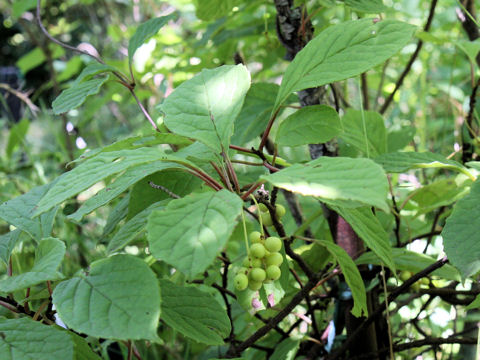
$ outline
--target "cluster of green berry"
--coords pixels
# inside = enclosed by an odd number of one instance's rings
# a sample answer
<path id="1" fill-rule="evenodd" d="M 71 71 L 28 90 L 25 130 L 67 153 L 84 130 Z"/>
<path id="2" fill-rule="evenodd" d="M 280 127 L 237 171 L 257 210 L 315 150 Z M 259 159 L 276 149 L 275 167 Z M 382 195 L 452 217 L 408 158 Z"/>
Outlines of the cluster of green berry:
<path id="1" fill-rule="evenodd" d="M 268 209 L 266 205 L 262 203 L 260 203 L 258 207 L 259 207 L 261 214 L 260 214 L 262 221 L 262 223 L 266 226 L 272 226 L 273 222 Z M 275 211 L 277 219 L 281 219 L 284 216 L 286 212 L 285 208 L 282 205 L 278 204 L 276 205 L 275 206 Z"/>
<path id="2" fill-rule="evenodd" d="M 283 261 L 283 257 L 280 252 L 282 245 L 281 239 L 277 237 L 269 237 L 264 239 L 260 232 L 254 231 L 248 235 L 252 244 L 246 257 L 243 262 L 243 266 L 238 271 L 234 279 L 234 285 L 237 290 L 243 290 L 248 288 L 253 291 L 259 290 L 263 283 L 267 283 L 279 279 L 281 275 L 280 265 Z"/>

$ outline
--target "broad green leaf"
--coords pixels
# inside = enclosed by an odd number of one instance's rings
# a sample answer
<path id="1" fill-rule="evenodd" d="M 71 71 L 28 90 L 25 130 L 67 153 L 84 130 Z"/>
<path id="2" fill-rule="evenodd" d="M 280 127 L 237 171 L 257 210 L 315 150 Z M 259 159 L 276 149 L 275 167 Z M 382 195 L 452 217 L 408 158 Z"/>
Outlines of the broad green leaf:
<path id="1" fill-rule="evenodd" d="M 288 338 L 276 345 L 273 354 L 268 358 L 271 360 L 294 360 L 299 348 L 300 340 Z"/>
<path id="2" fill-rule="evenodd" d="M 29 318 L 8 319 L 0 318 L 0 358 L 3 360 L 48 360 L 56 359 L 69 360 L 74 360 L 74 345 L 71 338 L 68 333 L 52 326 L 44 325 L 37 321 L 34 321 Z"/>
<path id="3" fill-rule="evenodd" d="M 11 254 L 17 242 L 22 231 L 20 229 L 16 229 L 0 236 L 0 259 L 6 264 L 4 265 L 8 265 L 10 257 Z"/>
<path id="4" fill-rule="evenodd" d="M 74 213 L 68 216 L 68 218 L 78 222 L 83 218 L 83 216 L 106 204 L 114 199 L 121 194 L 127 189 L 145 177 L 155 172 L 170 168 L 183 168 L 182 166 L 174 163 L 162 162 L 158 162 L 154 163 L 150 163 L 142 164 L 129 168 L 112 183 L 105 188 L 101 190 L 94 196 L 90 198 Z"/>
<path id="5" fill-rule="evenodd" d="M 16 18 L 20 17 L 23 13 L 27 11 L 36 7 L 37 0 L 17 0 L 15 1 L 14 1 L 11 10 L 12 8 L 12 16 Z"/>
<path id="6" fill-rule="evenodd" d="M 156 161 L 169 161 L 166 159 L 175 160 L 175 157 L 166 155 L 161 150 L 153 148 L 140 148 L 132 150 L 123 150 L 100 153 L 99 155 L 87 160 L 76 167 L 72 170 L 62 175 L 55 184 L 51 187 L 47 193 L 38 203 L 35 215 L 41 214 L 49 209 L 86 189 L 107 177 L 118 173 L 131 167 L 147 163 L 152 163 Z M 179 167 L 177 164 L 171 166 Z"/>
<path id="7" fill-rule="evenodd" d="M 151 19 L 144 23 L 139 26 L 138 27 L 135 33 L 132 37 L 129 42 L 128 49 L 128 53 L 129 63 L 131 64 L 133 60 L 133 57 L 137 49 L 144 43 L 153 36 L 158 33 L 159 30 L 171 20 L 176 19 L 176 14 L 175 13 L 165 16 Z"/>
<path id="8" fill-rule="evenodd" d="M 407 171 L 411 169 L 426 168 L 442 168 L 457 171 L 466 175 L 471 179 L 475 177 L 461 164 L 453 160 L 447 159 L 443 156 L 439 154 L 428 152 L 398 152 L 394 153 L 382 154 L 373 160 L 378 163 L 384 168 L 386 172 L 399 173 Z"/>
<path id="9" fill-rule="evenodd" d="M 128 206 L 130 199 L 130 194 L 128 194 L 123 198 L 122 198 L 112 210 L 109 215 L 105 226 L 103 230 L 102 237 L 104 237 L 108 235 L 114 230 L 116 226 L 121 220 L 127 216 L 128 210 Z"/>
<path id="10" fill-rule="evenodd" d="M 40 241 L 35 252 L 35 261 L 31 270 L 17 275 L 2 278 L 0 281 L 0 292 L 10 293 L 16 291 L 30 287 L 48 280 L 58 280 L 64 277 L 57 270 L 62 262 L 66 249 L 65 244 L 60 240 L 53 238 L 48 238 Z"/>
<path id="11" fill-rule="evenodd" d="M 280 124 L 276 137 L 276 143 L 280 145 L 289 146 L 296 146 L 308 144 L 314 144 L 327 142 L 342 132 L 343 128 L 338 113 L 331 107 L 323 105 L 312 105 L 300 109 L 288 117 Z"/>
<path id="12" fill-rule="evenodd" d="M 418 189 L 409 194 L 409 198 L 412 203 L 415 203 L 418 208 L 418 213 L 427 213 L 441 206 L 447 206 L 455 202 L 469 192 L 472 181 L 466 178 L 462 175 L 460 175 L 456 178 L 443 179 L 433 182 Z"/>
<path id="13" fill-rule="evenodd" d="M 388 9 L 385 5 L 384 5 L 382 0 L 345 0 L 345 5 L 346 5 L 354 10 L 367 13 L 379 13 L 383 12 Z"/>
<path id="14" fill-rule="evenodd" d="M 260 136 L 265 129 L 267 124 L 278 92 L 279 86 L 272 83 L 253 83 L 246 95 L 244 104 L 238 116 L 235 121 L 234 134 L 232 137 L 232 143 L 241 146 L 250 141 Z"/>
<path id="15" fill-rule="evenodd" d="M 342 118 L 343 132 L 340 136 L 342 140 L 358 149 L 366 157 L 372 158 L 387 152 L 387 139 L 386 130 L 382 116 L 378 113 L 373 111 L 359 111 L 349 109 Z"/>
<path id="16" fill-rule="evenodd" d="M 348 158 L 338 157 L 334 158 L 322 157 L 304 164 L 296 164 L 272 174 L 260 176 L 261 178 L 281 188 L 307 196 L 314 196 L 328 201 L 351 201 L 366 205 L 376 206 L 388 213 L 389 209 L 386 201 L 388 192 L 388 182 L 385 174 L 381 168 L 371 160 L 362 158 Z"/>
<path id="17" fill-rule="evenodd" d="M 445 251 L 451 264 L 456 267 L 461 271 L 463 277 L 467 277 L 476 273 L 480 270 L 480 237 L 479 233 L 480 205 L 480 182 L 478 180 L 472 185 L 470 193 L 458 201 L 451 214 L 447 219 L 441 234 L 443 238 L 444 251 Z"/>
<path id="18" fill-rule="evenodd" d="M 88 344 L 85 339 L 74 333 L 68 330 L 68 333 L 73 341 L 74 347 L 74 360 L 102 360 L 98 355 L 94 353 Z"/>
<path id="19" fill-rule="evenodd" d="M 109 65 L 108 65 L 95 62 L 86 66 L 75 80 L 74 85 L 77 85 L 84 81 L 90 80 L 93 76 L 101 74 L 107 72 L 114 72 L 119 70 L 114 67 Z"/>
<path id="20" fill-rule="evenodd" d="M 11 128 L 7 144 L 5 151 L 6 155 L 10 158 L 15 148 L 23 142 L 29 127 L 30 122 L 27 118 L 23 118 L 20 122 L 16 124 Z"/>
<path id="21" fill-rule="evenodd" d="M 200 19 L 206 21 L 213 20 L 221 17 L 227 15 L 238 1 L 239 0 L 195 0 L 196 12 L 196 16 Z"/>
<path id="22" fill-rule="evenodd" d="M 378 255 L 385 265 L 395 272 L 395 265 L 392 254 L 392 249 L 388 235 L 377 218 L 373 213 L 371 209 L 367 207 L 355 208 L 344 208 L 334 207 L 333 209 L 340 214 L 353 229 L 356 233 L 374 253 Z"/>
<path id="23" fill-rule="evenodd" d="M 404 126 L 398 130 L 392 131 L 387 132 L 387 152 L 392 153 L 390 152 L 395 152 L 403 149 L 412 141 L 414 136 L 416 132 L 415 128 L 411 126 Z"/>
<path id="24" fill-rule="evenodd" d="M 408 43 L 412 37 L 416 27 L 406 23 L 394 20 L 383 20 L 375 23 L 372 18 L 349 21 L 329 27 L 308 43 L 296 56 L 286 70 L 275 104 L 274 110 L 278 109 L 292 92 L 315 87 L 342 80 L 358 75 L 382 63 L 389 58 L 394 55 Z"/>
<path id="25" fill-rule="evenodd" d="M 234 121 L 242 107 L 245 95 L 250 86 L 250 75 L 245 66 L 241 65 L 227 65 L 212 69 L 205 69 L 190 80 L 184 82 L 170 95 L 166 98 L 160 109 L 165 113 L 164 123 L 172 132 L 198 140 L 218 152 L 227 151 L 229 146 L 234 127 Z"/>
<path id="26" fill-rule="evenodd" d="M 81 273 L 69 280 L 59 283 L 52 294 L 53 302 L 62 321 L 69 327 L 78 332 L 95 337 L 122 340 L 157 340 L 156 332 L 160 314 L 160 291 L 157 279 L 154 273 L 144 261 L 131 255 L 117 255 L 92 263 L 88 274 Z"/>
<path id="27" fill-rule="evenodd" d="M 24 74 L 35 68 L 45 62 L 46 58 L 43 51 L 40 47 L 35 47 L 34 49 L 21 57 L 16 63 L 16 65 L 21 71 Z M 52 60 L 56 59 L 65 54 L 65 50 L 61 46 L 51 43 L 49 47 L 52 54 Z"/>
<path id="28" fill-rule="evenodd" d="M 57 81 L 60 83 L 70 79 L 80 73 L 84 64 L 81 55 L 76 55 L 78 56 L 74 56 L 67 61 L 65 63 L 63 70 L 58 74 Z"/>
<path id="29" fill-rule="evenodd" d="M 316 243 L 327 248 L 327 249 L 337 261 L 344 276 L 347 284 L 350 288 L 354 301 L 354 305 L 351 311 L 352 314 L 357 317 L 368 316 L 368 310 L 366 300 L 366 292 L 363 280 L 356 265 L 344 249 L 334 243 L 323 240 L 316 240 Z"/>
<path id="30" fill-rule="evenodd" d="M 74 83 L 71 87 L 63 91 L 52 103 L 52 107 L 54 114 L 61 114 L 78 107 L 82 104 L 88 96 L 96 94 L 100 91 L 101 86 L 108 80 L 108 76 L 104 77 L 91 79 L 83 82 L 78 83 Z"/>
<path id="31" fill-rule="evenodd" d="M 172 200 L 164 210 L 155 211 L 149 216 L 147 228 L 150 251 L 154 257 L 173 266 L 191 278 L 205 270 L 214 260 L 216 256 L 225 245 L 232 232 L 238 220 L 236 219 L 242 210 L 242 201 L 238 196 L 226 190 L 222 190 L 218 192 L 209 192 L 190 195 L 180 199 Z"/>
<path id="32" fill-rule="evenodd" d="M 436 259 L 429 256 L 404 249 L 394 248 L 393 247 L 392 252 L 395 265 L 398 270 L 414 272 L 415 273 L 422 270 L 436 262 Z M 436 270 L 431 274 L 448 280 L 460 281 L 459 271 L 449 264 L 447 264 Z M 363 254 L 354 261 L 359 265 L 364 264 L 381 265 L 382 261 L 374 252 L 368 252 Z"/>
<path id="33" fill-rule="evenodd" d="M 154 133 L 156 134 L 145 136 L 135 136 L 120 140 L 104 147 L 88 151 L 83 154 L 77 159 L 72 162 L 76 163 L 81 162 L 98 155 L 99 153 L 116 151 L 121 150 L 130 150 L 162 144 L 189 145 L 193 143 L 192 141 L 185 137 L 176 134 L 168 133 Z"/>
<path id="34" fill-rule="evenodd" d="M 142 211 L 138 213 L 123 225 L 117 232 L 109 243 L 107 249 L 107 253 L 112 253 L 122 248 L 135 238 L 137 235 L 143 231 L 147 224 L 147 219 L 150 214 L 153 210 L 157 210 L 161 209 L 165 207 L 166 203 L 165 201 L 161 201 L 153 204 L 148 207 Z"/>
<path id="35" fill-rule="evenodd" d="M 477 39 L 473 41 L 462 40 L 464 41 L 454 41 L 454 44 L 466 54 L 472 64 L 476 62 L 476 58 L 480 50 L 480 40 L 478 39 Z"/>
<path id="36" fill-rule="evenodd" d="M 465 310 L 467 310 L 471 309 L 480 308 L 480 295 L 477 295 L 475 299 L 467 306 L 466 305 Z"/>
<path id="37" fill-rule="evenodd" d="M 171 199 L 170 195 L 162 190 L 154 188 L 148 183 L 152 182 L 157 185 L 161 185 L 173 193 L 181 197 L 190 194 L 194 189 L 199 187 L 202 181 L 189 173 L 173 169 L 157 172 L 144 178 L 136 183 L 130 192 L 131 198 L 128 210 L 128 220 L 152 204 L 165 199 Z"/>
<path id="38" fill-rule="evenodd" d="M 184 335 L 198 342 L 210 345 L 224 345 L 223 339 L 228 337 L 231 329 L 230 322 L 225 310 L 212 295 L 192 286 L 179 286 L 167 280 L 160 280 L 160 284 L 162 296 L 162 319 L 167 324 Z"/>
<path id="39" fill-rule="evenodd" d="M 49 185 L 43 185 L 32 189 L 28 192 L 11 200 L 7 201 L 0 205 L 0 217 L 9 223 L 24 231 L 38 241 L 51 235 L 54 218 L 58 208 L 53 208 L 54 205 L 48 209 L 49 211 L 36 218 L 32 218 L 37 205 L 40 200 L 48 191 L 51 186 Z"/>

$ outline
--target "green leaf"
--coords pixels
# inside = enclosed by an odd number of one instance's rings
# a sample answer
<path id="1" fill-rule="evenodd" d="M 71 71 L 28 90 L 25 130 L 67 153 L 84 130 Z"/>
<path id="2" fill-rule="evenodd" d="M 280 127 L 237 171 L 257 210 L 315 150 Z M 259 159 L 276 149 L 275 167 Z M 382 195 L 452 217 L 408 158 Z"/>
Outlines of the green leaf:
<path id="1" fill-rule="evenodd" d="M 12 15 L 15 19 L 19 17 L 25 12 L 36 7 L 37 0 L 15 0 L 17 1 L 13 2 L 12 9 Z"/>
<path id="2" fill-rule="evenodd" d="M 190 195 L 180 199 L 172 200 L 164 210 L 154 212 L 149 216 L 147 228 L 150 251 L 154 257 L 173 266 L 191 278 L 205 270 L 214 260 L 216 256 L 224 246 L 232 233 L 237 222 L 237 218 L 242 210 L 242 201 L 238 196 L 226 190 L 222 190 L 218 192 L 209 192 Z"/>
<path id="3" fill-rule="evenodd" d="M 457 171 L 466 175 L 472 179 L 473 175 L 461 164 L 453 160 L 447 159 L 443 156 L 439 154 L 428 152 L 397 152 L 395 153 L 390 153 L 378 156 L 374 160 L 384 168 L 386 172 L 399 173 L 407 171 L 411 169 L 426 168 L 442 168 Z"/>
<path id="4" fill-rule="evenodd" d="M 241 65 L 226 65 L 213 69 L 205 69 L 190 80 L 184 82 L 170 95 L 166 98 L 160 109 L 165 113 L 165 124 L 172 132 L 197 139 L 217 152 L 228 149 L 234 126 L 234 121 L 241 109 L 245 95 L 250 86 L 250 75 L 245 66 Z"/>
<path id="5" fill-rule="evenodd" d="M 137 182 L 131 191 L 131 198 L 128 211 L 128 218 L 131 218 L 152 204 L 165 199 L 171 199 L 170 195 L 162 190 L 154 188 L 148 182 L 152 182 L 157 185 L 161 185 L 178 196 L 182 197 L 191 193 L 194 189 L 199 187 L 202 181 L 189 173 L 173 169 L 157 172 Z"/>
<path id="6" fill-rule="evenodd" d="M 470 193 L 458 201 L 451 214 L 447 219 L 441 234 L 443 238 L 444 249 L 451 264 L 456 267 L 461 271 L 463 277 L 465 278 L 476 273 L 480 270 L 480 241 L 479 233 L 480 205 L 480 182 L 477 181 L 472 185 Z"/>
<path id="7" fill-rule="evenodd" d="M 68 330 L 68 333 L 73 341 L 74 347 L 75 360 L 102 360 L 98 355 L 94 353 L 88 344 L 85 339 L 74 333 Z"/>
<path id="8" fill-rule="evenodd" d="M 17 242 L 22 231 L 20 229 L 16 229 L 0 236 L 0 259 L 6 264 L 4 265 L 8 265 L 10 257 L 11 254 Z"/>
<path id="9" fill-rule="evenodd" d="M 368 13 L 380 13 L 386 11 L 388 8 L 384 5 L 382 0 L 345 0 L 345 5 L 346 5 L 356 11 L 358 11 Z"/>
<path id="10" fill-rule="evenodd" d="M 312 105 L 300 109 L 285 119 L 280 125 L 276 137 L 276 143 L 280 145 L 289 146 L 296 146 L 310 144 L 325 143 L 341 133 L 343 129 L 338 113 L 331 107 L 323 105 Z"/>
<path id="11" fill-rule="evenodd" d="M 373 213 L 371 209 L 367 207 L 355 208 L 345 208 L 333 207 L 334 210 L 340 214 L 353 229 L 356 233 L 374 253 L 378 255 L 385 265 L 395 272 L 395 265 L 392 254 L 392 249 L 388 235 L 377 218 Z"/>
<path id="12" fill-rule="evenodd" d="M 16 65 L 21 71 L 24 75 L 31 70 L 35 68 L 44 63 L 46 59 L 45 55 L 43 51 L 40 47 L 36 47 L 26 54 L 21 57 L 16 63 Z M 61 46 L 51 43 L 49 46 L 50 50 L 52 53 L 52 61 L 64 55 L 65 51 Z"/>
<path id="13" fill-rule="evenodd" d="M 137 214 L 123 225 L 119 231 L 115 235 L 109 243 L 107 248 L 107 252 L 111 253 L 121 249 L 136 237 L 140 233 L 143 231 L 147 223 L 147 219 L 150 214 L 153 210 L 158 210 L 164 208 L 166 204 L 166 200 L 153 204 Z"/>
<path id="14" fill-rule="evenodd" d="M 342 80 L 358 75 L 382 63 L 395 54 L 409 42 L 416 28 L 406 23 L 394 20 L 383 20 L 375 23 L 372 18 L 350 21 L 329 27 L 308 43 L 296 56 L 286 71 L 273 109 L 278 109 L 292 92 L 315 87 Z"/>
<path id="15" fill-rule="evenodd" d="M 129 42 L 128 49 L 128 53 L 129 63 L 131 64 L 133 60 L 133 57 L 137 49 L 144 43 L 153 36 L 158 33 L 159 30 L 171 20 L 176 19 L 177 15 L 174 13 L 165 16 L 151 19 L 144 23 L 139 26 Z"/>
<path id="16" fill-rule="evenodd" d="M 387 152 L 395 152 L 403 149 L 412 141 L 414 136 L 416 132 L 415 128 L 411 126 L 405 126 L 397 130 L 393 131 L 389 131 L 387 135 Z"/>
<path id="17" fill-rule="evenodd" d="M 439 207 L 450 205 L 469 192 L 472 181 L 466 178 L 462 175 L 459 175 L 456 179 L 454 178 L 443 179 L 433 182 L 418 189 L 409 194 L 408 196 L 411 202 L 416 204 L 419 214 L 429 212 Z"/>
<path id="18" fill-rule="evenodd" d="M 201 20 L 208 21 L 220 18 L 221 17 L 227 15 L 238 1 L 239 0 L 195 0 L 196 12 L 196 16 Z"/>
<path id="19" fill-rule="evenodd" d="M 460 41 L 455 41 L 454 44 L 465 53 L 468 57 L 471 63 L 473 64 L 476 62 L 476 58 L 480 50 L 480 39 L 477 39 L 473 41 L 466 41 L 468 40 Z"/>
<path id="20" fill-rule="evenodd" d="M 128 188 L 147 176 L 153 173 L 170 168 L 184 168 L 176 163 L 160 162 L 150 163 L 142 164 L 129 168 L 122 174 L 111 184 L 101 190 L 94 196 L 90 198 L 74 213 L 68 216 L 68 218 L 78 222 L 83 218 L 83 216 L 106 204 L 114 199 L 124 192 Z"/>
<path id="21" fill-rule="evenodd" d="M 29 127 L 30 122 L 27 118 L 23 118 L 20 122 L 16 124 L 11 128 L 7 144 L 5 151 L 6 155 L 10 158 L 15 148 L 23 142 Z"/>
<path id="22" fill-rule="evenodd" d="M 279 86 L 272 83 L 253 83 L 246 95 L 244 104 L 238 116 L 235 121 L 234 134 L 232 137 L 232 143 L 241 146 L 250 141 L 258 137 L 264 131 L 267 124 L 278 92 Z"/>
<path id="23" fill-rule="evenodd" d="M 36 218 L 32 218 L 37 205 L 40 200 L 48 191 L 51 186 L 49 185 L 43 185 L 32 189 L 28 192 L 11 200 L 4 202 L 0 207 L 0 217 L 9 223 L 22 230 L 38 241 L 51 235 L 54 218 L 58 208 L 52 208 L 56 205 L 54 205 L 48 209 L 49 211 Z"/>
<path id="24" fill-rule="evenodd" d="M 375 206 L 387 212 L 389 208 L 386 201 L 388 190 L 388 182 L 385 174 L 381 168 L 371 160 L 362 158 L 357 159 L 338 157 L 334 158 L 322 157 L 304 164 L 296 164 L 272 174 L 260 176 L 261 178 L 281 188 L 307 196 L 314 196 L 327 201 L 340 201 L 336 204 L 342 206 L 341 201 L 352 201 L 361 204 Z"/>
<path id="25" fill-rule="evenodd" d="M 72 170 L 62 175 L 55 184 L 51 187 L 47 193 L 38 203 L 35 215 L 41 214 L 49 209 L 86 189 L 107 177 L 116 174 L 129 168 L 135 166 L 156 161 L 164 161 L 168 158 L 175 159 L 166 155 L 156 148 L 140 148 L 132 150 L 123 150 L 101 153 L 97 156 L 87 160 L 76 167 Z M 179 165 L 171 163 L 171 167 L 179 167 Z"/>
<path id="26" fill-rule="evenodd" d="M 160 291 L 157 279 L 154 273 L 144 261 L 136 257 L 128 255 L 116 255 L 92 263 L 88 274 L 82 273 L 71 279 L 58 284 L 53 293 L 53 302 L 62 321 L 69 327 L 78 332 L 97 337 L 121 340 L 157 340 L 156 332 L 160 314 Z"/>
<path id="27" fill-rule="evenodd" d="M 75 80 L 74 85 L 77 85 L 84 81 L 89 80 L 94 76 L 97 75 L 107 72 L 114 72 L 118 71 L 118 69 L 112 66 L 95 62 L 86 66 Z"/>
<path id="28" fill-rule="evenodd" d="M 436 259 L 429 256 L 404 249 L 393 248 L 392 251 L 394 261 L 397 269 L 403 271 L 418 272 L 422 270 L 436 262 Z M 444 279 L 456 281 L 460 281 L 459 271 L 452 266 L 448 264 L 436 270 L 431 274 Z M 354 261 L 359 265 L 366 264 L 381 265 L 382 261 L 374 252 L 368 252 L 363 254 Z"/>
<path id="29" fill-rule="evenodd" d="M 371 158 L 387 152 L 387 139 L 386 130 L 382 116 L 378 113 L 373 111 L 359 111 L 349 109 L 342 118 L 343 132 L 340 136 L 342 140 L 360 150 L 364 156 Z"/>
<path id="30" fill-rule="evenodd" d="M 65 360 L 74 359 L 74 345 L 68 333 L 52 326 L 46 326 L 37 321 L 34 321 L 29 318 L 10 319 L 0 318 L 0 358 L 4 360 L 45 360 L 60 359 Z"/>
<path id="31" fill-rule="evenodd" d="M 317 243 L 327 248 L 327 249 L 337 261 L 348 285 L 351 289 L 354 302 L 354 306 L 351 311 L 354 316 L 359 317 L 364 316 L 368 316 L 368 310 L 366 300 L 366 292 L 363 280 L 354 262 L 346 252 L 344 249 L 334 243 L 323 240 L 316 240 Z"/>
<path id="32" fill-rule="evenodd" d="M 475 309 L 476 308 L 480 308 L 480 295 L 477 295 L 475 299 L 467 306 L 466 305 L 465 310 Z"/>
<path id="33" fill-rule="evenodd" d="M 71 87 L 63 91 L 52 103 L 52 107 L 54 114 L 61 114 L 78 107 L 82 104 L 88 96 L 96 94 L 100 91 L 101 86 L 108 80 L 108 76 L 106 77 L 96 78 L 92 79 L 82 82 L 78 83 L 74 83 Z"/>
<path id="34" fill-rule="evenodd" d="M 105 226 L 103 230 L 102 237 L 104 237 L 111 233 L 115 228 L 118 223 L 124 218 L 125 218 L 128 212 L 128 206 L 130 199 L 130 194 L 128 194 L 123 198 L 122 198 L 112 210 L 109 215 Z"/>
<path id="35" fill-rule="evenodd" d="M 273 354 L 268 358 L 271 360 L 294 360 L 299 348 L 300 342 L 298 339 L 287 338 L 276 345 Z"/>
<path id="36" fill-rule="evenodd" d="M 9 293 L 30 287 L 48 280 L 58 280 L 64 277 L 57 271 L 62 261 L 66 251 L 65 244 L 61 241 L 54 238 L 48 238 L 40 241 L 35 252 L 35 261 L 31 270 L 21 274 L 3 278 L 0 282 L 0 291 L 2 292 Z"/>
<path id="37" fill-rule="evenodd" d="M 160 284 L 162 295 L 162 319 L 167 324 L 184 335 L 199 342 L 210 345 L 224 345 L 223 339 L 229 336 L 231 328 L 229 319 L 224 309 L 212 295 L 192 286 L 178 286 L 167 280 L 160 280 Z"/>

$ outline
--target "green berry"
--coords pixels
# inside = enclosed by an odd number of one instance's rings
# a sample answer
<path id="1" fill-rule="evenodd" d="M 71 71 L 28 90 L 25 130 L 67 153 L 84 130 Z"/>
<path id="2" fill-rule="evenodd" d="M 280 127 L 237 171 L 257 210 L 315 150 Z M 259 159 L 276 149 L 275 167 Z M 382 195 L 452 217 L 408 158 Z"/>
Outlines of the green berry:
<path id="1" fill-rule="evenodd" d="M 252 259 L 251 264 L 252 268 L 258 268 L 262 267 L 262 260 L 260 259 Z"/>
<path id="2" fill-rule="evenodd" d="M 274 265 L 279 266 L 283 261 L 283 257 L 280 253 L 276 252 L 273 252 L 266 256 L 266 264 L 267 266 Z"/>
<path id="3" fill-rule="evenodd" d="M 258 207 L 260 211 L 264 213 L 268 212 L 268 208 L 265 204 L 261 203 L 259 203 Z"/>
<path id="4" fill-rule="evenodd" d="M 265 247 L 268 251 L 273 252 L 277 252 L 281 249 L 282 245 L 282 240 L 277 237 L 268 237 L 265 241 Z"/>
<path id="5" fill-rule="evenodd" d="M 264 279 L 265 281 L 266 275 L 266 271 L 260 268 L 254 268 L 250 273 L 250 279 L 257 282 L 263 282 Z"/>
<path id="6" fill-rule="evenodd" d="M 267 212 L 268 213 L 263 213 L 260 215 L 262 220 L 263 225 L 268 226 L 272 226 L 273 223 L 271 217 L 269 213 Z"/>
<path id="7" fill-rule="evenodd" d="M 234 284 L 236 289 L 241 291 L 242 290 L 246 289 L 249 284 L 248 277 L 244 274 L 237 274 L 234 279 Z"/>
<path id="8" fill-rule="evenodd" d="M 247 257 L 243 260 L 242 265 L 242 266 L 247 268 L 250 267 L 251 261 L 252 260 L 248 257 Z"/>
<path id="9" fill-rule="evenodd" d="M 261 241 L 261 233 L 257 231 L 254 231 L 250 233 L 249 238 L 252 244 L 255 243 L 257 243 Z"/>
<path id="10" fill-rule="evenodd" d="M 283 217 L 284 216 L 286 212 L 285 207 L 279 204 L 277 204 L 275 208 L 276 208 L 276 215 L 279 219 Z"/>
<path id="11" fill-rule="evenodd" d="M 264 257 L 265 255 L 265 246 L 260 243 L 254 243 L 250 248 L 250 255 L 254 257 L 255 258 L 260 259 Z"/>
<path id="12" fill-rule="evenodd" d="M 267 267 L 266 271 L 266 275 L 269 280 L 275 280 L 279 279 L 281 275 L 281 271 L 279 267 L 275 265 L 271 265 Z"/>
<path id="13" fill-rule="evenodd" d="M 249 271 L 247 267 L 240 267 L 237 272 L 237 274 L 246 274 L 244 275 L 248 274 L 248 270 Z"/>
<path id="14" fill-rule="evenodd" d="M 253 291 L 255 291 L 259 290 L 262 286 L 262 282 L 257 282 L 252 280 L 248 282 L 248 288 Z"/>

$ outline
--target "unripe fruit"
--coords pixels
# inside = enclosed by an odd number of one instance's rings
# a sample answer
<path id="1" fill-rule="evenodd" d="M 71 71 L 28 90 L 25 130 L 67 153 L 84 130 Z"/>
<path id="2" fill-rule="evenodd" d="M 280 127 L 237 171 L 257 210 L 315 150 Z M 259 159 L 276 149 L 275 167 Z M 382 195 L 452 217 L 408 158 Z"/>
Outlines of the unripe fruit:
<path id="1" fill-rule="evenodd" d="M 265 247 L 268 251 L 273 252 L 277 252 L 281 249 L 282 245 L 282 240 L 277 237 L 268 237 L 265 241 Z"/>
<path id="2" fill-rule="evenodd" d="M 240 267 L 237 272 L 237 274 L 243 274 L 247 275 L 248 273 L 248 268 L 246 267 Z"/>
<path id="3" fill-rule="evenodd" d="M 237 274 L 234 279 L 234 284 L 236 289 L 241 291 L 242 290 L 246 289 L 249 284 L 248 277 L 244 274 Z"/>
<path id="4" fill-rule="evenodd" d="M 248 288 L 253 291 L 259 290 L 262 286 L 262 282 L 257 282 L 252 280 L 248 282 Z"/>
<path id="5" fill-rule="evenodd" d="M 259 203 L 258 207 L 260 211 L 264 213 L 268 212 L 268 208 L 265 204 L 261 203 Z"/>
<path id="6" fill-rule="evenodd" d="M 266 271 L 266 275 L 269 280 L 275 280 L 279 279 L 281 275 L 281 271 L 279 267 L 275 265 L 269 265 Z"/>
<path id="7" fill-rule="evenodd" d="M 274 265 L 279 266 L 283 261 L 283 257 L 280 253 L 276 252 L 273 252 L 266 256 L 266 264 L 267 266 Z"/>
<path id="8" fill-rule="evenodd" d="M 255 243 L 257 243 L 261 241 L 261 233 L 257 231 L 254 231 L 250 233 L 249 238 L 252 244 Z"/>
<path id="9" fill-rule="evenodd" d="M 284 207 L 285 206 L 283 206 L 279 204 L 277 204 L 275 208 L 276 208 L 276 215 L 279 219 L 283 217 L 285 215 L 286 211 Z"/>
<path id="10" fill-rule="evenodd" d="M 258 268 L 262 267 L 262 260 L 260 259 L 252 259 L 251 264 L 252 268 Z"/>
<path id="11" fill-rule="evenodd" d="M 258 259 L 263 258 L 265 255 L 265 247 L 260 243 L 254 243 L 250 248 L 250 255 Z"/>
<path id="12" fill-rule="evenodd" d="M 242 263 L 243 267 L 247 267 L 246 268 L 250 267 L 251 262 L 251 258 L 250 260 L 247 256 L 243 261 Z"/>
<path id="13" fill-rule="evenodd" d="M 250 279 L 257 282 L 263 282 L 264 279 L 265 281 L 266 275 L 266 271 L 260 268 L 254 268 L 250 273 Z"/>
<path id="14" fill-rule="evenodd" d="M 267 226 L 271 226 L 273 223 L 270 215 L 267 211 L 267 213 L 263 213 L 260 215 L 262 220 L 263 225 Z"/>

